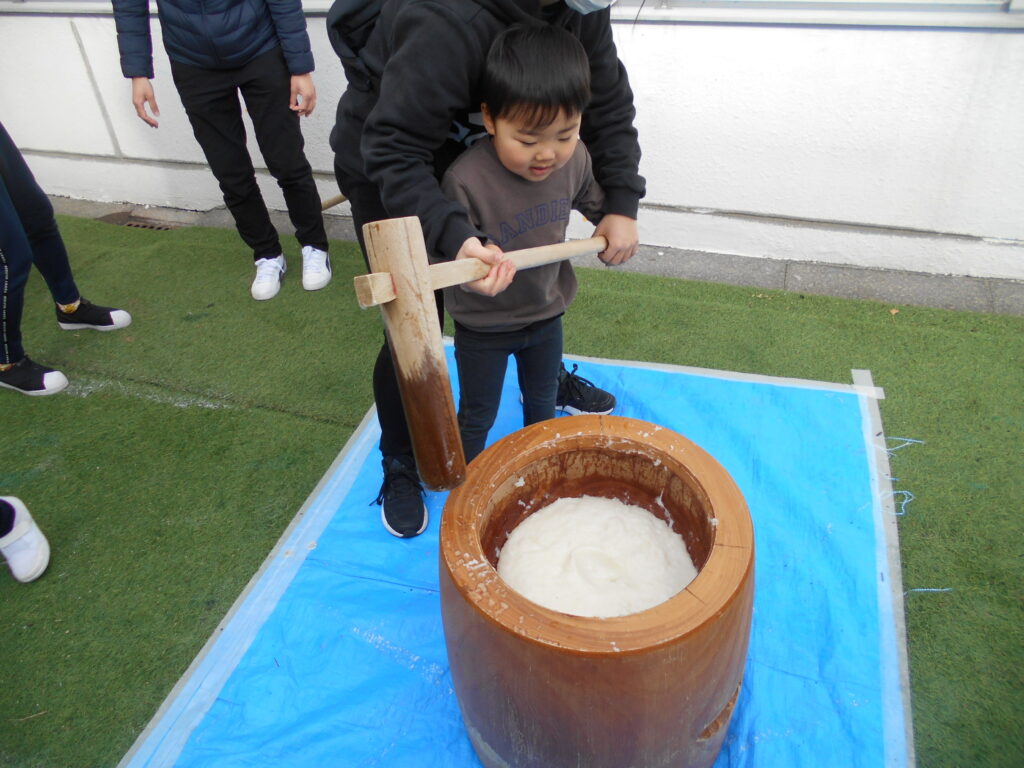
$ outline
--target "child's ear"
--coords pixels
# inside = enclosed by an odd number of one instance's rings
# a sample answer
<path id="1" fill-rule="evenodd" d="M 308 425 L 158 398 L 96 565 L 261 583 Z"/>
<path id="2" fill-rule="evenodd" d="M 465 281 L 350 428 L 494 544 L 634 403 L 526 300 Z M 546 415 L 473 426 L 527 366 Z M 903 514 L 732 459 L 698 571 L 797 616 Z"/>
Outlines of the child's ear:
<path id="1" fill-rule="evenodd" d="M 496 132 L 495 129 L 495 123 L 492 117 L 489 109 L 487 103 L 481 103 L 481 111 L 483 118 L 484 126 L 489 135 L 494 136 Z"/>

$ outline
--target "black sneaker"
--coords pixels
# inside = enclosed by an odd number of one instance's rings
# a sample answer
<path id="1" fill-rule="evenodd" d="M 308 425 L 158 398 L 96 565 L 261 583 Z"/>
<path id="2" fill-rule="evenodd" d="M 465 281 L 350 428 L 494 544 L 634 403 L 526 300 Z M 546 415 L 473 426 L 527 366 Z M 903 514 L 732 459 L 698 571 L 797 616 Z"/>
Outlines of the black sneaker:
<path id="1" fill-rule="evenodd" d="M 103 331 L 109 331 L 126 327 L 132 323 L 131 315 L 123 310 L 99 306 L 91 303 L 86 299 L 81 297 L 79 306 L 74 312 L 68 313 L 63 312 L 60 307 L 56 307 L 57 320 L 61 328 L 65 330 L 92 329 Z"/>
<path id="2" fill-rule="evenodd" d="M 54 369 L 35 363 L 26 356 L 9 369 L 0 371 L 0 386 L 18 391 L 29 396 L 44 396 L 58 393 L 68 386 L 68 381 L 64 374 Z"/>
<path id="3" fill-rule="evenodd" d="M 385 457 L 382 463 L 384 470 L 384 480 L 375 503 L 381 504 L 381 516 L 384 526 L 392 535 L 402 538 L 409 538 L 419 535 L 427 528 L 428 520 L 427 510 L 422 497 L 423 490 L 412 457 Z"/>
<path id="4" fill-rule="evenodd" d="M 559 383 L 556 401 L 556 409 L 572 415 L 585 414 L 605 415 L 611 413 L 617 403 L 615 397 L 609 393 L 594 386 L 592 382 L 576 374 L 579 365 L 574 364 L 572 372 L 567 372 L 563 362 L 559 374 Z"/>

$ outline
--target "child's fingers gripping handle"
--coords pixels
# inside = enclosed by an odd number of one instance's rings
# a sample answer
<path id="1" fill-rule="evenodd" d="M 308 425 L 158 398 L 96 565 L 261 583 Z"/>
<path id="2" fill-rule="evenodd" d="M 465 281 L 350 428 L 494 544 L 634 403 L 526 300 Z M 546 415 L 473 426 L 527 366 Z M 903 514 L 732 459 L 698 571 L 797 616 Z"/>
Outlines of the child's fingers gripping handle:
<path id="1" fill-rule="evenodd" d="M 599 254 L 607 248 L 607 240 L 603 237 L 595 237 L 584 240 L 578 240 L 508 252 L 504 254 L 507 259 L 513 262 L 518 270 L 522 270 L 566 260 L 578 256 Z M 490 269 L 489 265 L 477 259 L 459 259 L 430 265 L 431 283 L 434 290 L 461 284 L 482 278 L 487 275 Z"/>
<path id="2" fill-rule="evenodd" d="M 504 255 L 515 264 L 517 270 L 527 269 L 566 260 L 576 256 L 595 255 L 607 249 L 607 239 L 599 236 L 591 238 L 508 252 Z M 478 259 L 466 258 L 432 264 L 429 268 L 432 289 L 436 290 L 477 280 L 487 276 L 491 266 Z M 364 308 L 385 303 L 395 298 L 391 274 L 382 272 L 359 276 L 354 280 L 359 304 Z"/>

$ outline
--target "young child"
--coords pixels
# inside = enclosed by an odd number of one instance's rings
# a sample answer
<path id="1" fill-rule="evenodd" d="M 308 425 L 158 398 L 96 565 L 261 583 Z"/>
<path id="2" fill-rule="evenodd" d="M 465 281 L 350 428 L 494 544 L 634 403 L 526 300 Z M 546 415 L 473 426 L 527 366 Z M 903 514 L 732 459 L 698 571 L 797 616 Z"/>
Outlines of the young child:
<path id="1" fill-rule="evenodd" d="M 564 241 L 571 208 L 579 211 L 595 224 L 601 220 L 604 195 L 593 175 L 590 156 L 579 138 L 582 113 L 590 99 L 590 66 L 582 44 L 566 30 L 552 25 L 515 25 L 500 33 L 492 43 L 485 65 L 481 107 L 486 135 L 452 163 L 441 183 L 445 194 L 465 207 L 474 226 L 486 235 L 487 243 L 508 251 Z M 445 289 L 445 305 L 455 322 L 455 351 L 460 387 L 458 419 L 467 462 L 480 453 L 496 417 L 509 354 L 516 357 L 525 425 L 554 417 L 562 352 L 562 316 L 576 294 L 577 282 L 570 262 L 564 261 L 516 273 L 507 289 L 490 297 L 459 286 Z M 506 260 L 498 269 L 513 269 Z"/>

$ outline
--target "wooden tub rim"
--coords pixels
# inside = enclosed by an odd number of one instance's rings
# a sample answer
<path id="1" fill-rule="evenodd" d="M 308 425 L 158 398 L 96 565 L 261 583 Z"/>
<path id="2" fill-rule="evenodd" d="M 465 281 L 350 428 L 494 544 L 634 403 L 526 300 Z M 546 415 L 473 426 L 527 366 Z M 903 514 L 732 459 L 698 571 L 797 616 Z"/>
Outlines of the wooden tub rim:
<path id="1" fill-rule="evenodd" d="M 451 493 L 442 518 L 440 533 L 440 566 L 479 615 L 530 642 L 587 655 L 630 654 L 681 641 L 729 609 L 753 579 L 754 557 L 753 528 L 746 502 L 732 478 L 712 456 L 695 443 L 673 431 L 645 421 L 617 416 L 580 415 L 544 421 L 510 434 L 475 458 L 465 483 Z M 606 618 L 580 617 L 545 608 L 520 595 L 501 579 L 485 553 L 477 532 L 483 512 L 477 511 L 501 484 L 482 479 L 495 476 L 496 462 L 507 477 L 543 455 L 549 455 L 552 441 L 565 450 L 573 450 L 574 441 L 593 441 L 593 446 L 635 449 L 646 454 L 654 450 L 661 460 L 681 464 L 705 493 L 716 521 L 710 554 L 694 581 L 674 596 L 647 610 L 621 617 Z M 644 437 L 642 442 L 631 436 L 635 433 Z"/>

